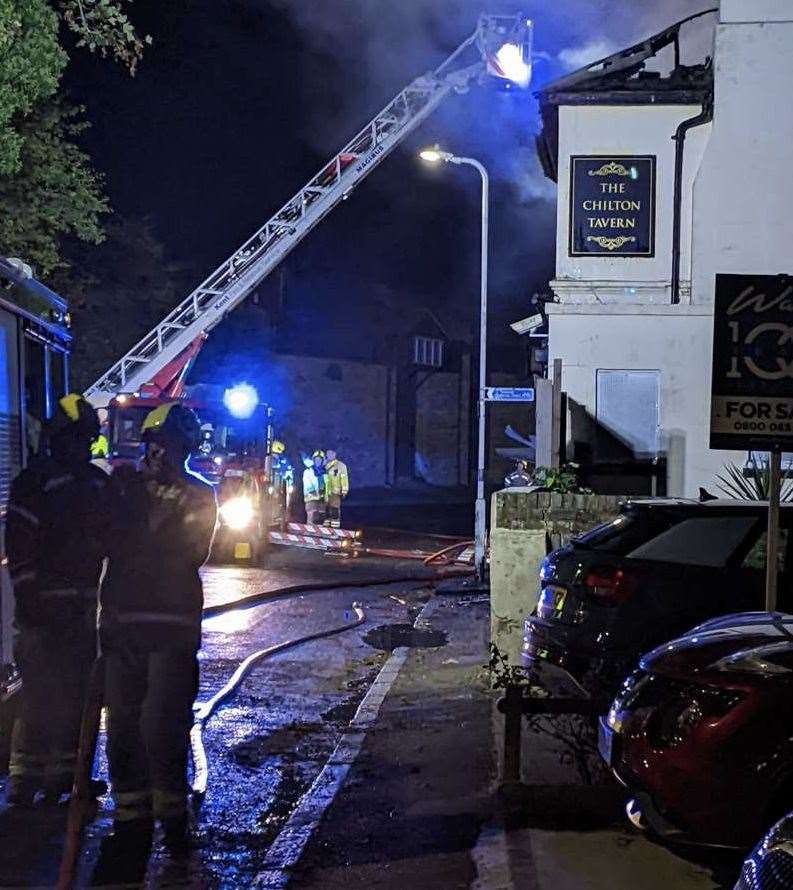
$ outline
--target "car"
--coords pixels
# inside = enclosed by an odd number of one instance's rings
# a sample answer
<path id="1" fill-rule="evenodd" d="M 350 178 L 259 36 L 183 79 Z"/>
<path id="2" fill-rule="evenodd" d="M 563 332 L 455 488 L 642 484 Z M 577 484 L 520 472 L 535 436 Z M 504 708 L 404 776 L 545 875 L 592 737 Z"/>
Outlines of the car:
<path id="1" fill-rule="evenodd" d="M 789 890 L 793 885 L 793 812 L 779 821 L 771 828 L 753 850 L 749 857 L 744 861 L 739 879 L 734 890 Z"/>
<path id="2" fill-rule="evenodd" d="M 602 757 L 620 782 L 630 790 L 628 814 L 632 823 L 667 838 L 746 849 L 793 805 L 793 616 L 780 613 L 742 613 L 711 620 L 644 656 L 600 722 L 598 745 Z"/>
<path id="3" fill-rule="evenodd" d="M 609 699 L 642 653 L 707 619 L 730 613 L 764 608 L 767 505 L 759 501 L 650 499 L 624 503 L 619 516 L 572 540 L 568 545 L 548 555 L 541 566 L 536 606 L 524 622 L 522 661 L 537 683 L 554 693 L 598 695 Z M 791 597 L 793 574 L 790 527 L 793 523 L 793 503 L 781 508 L 779 602 L 784 608 Z"/>

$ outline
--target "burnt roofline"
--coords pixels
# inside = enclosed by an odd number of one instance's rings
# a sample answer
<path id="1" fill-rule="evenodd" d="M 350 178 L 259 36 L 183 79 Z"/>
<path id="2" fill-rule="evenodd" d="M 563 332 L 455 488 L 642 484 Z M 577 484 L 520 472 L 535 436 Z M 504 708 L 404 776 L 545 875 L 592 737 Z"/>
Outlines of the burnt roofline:
<path id="1" fill-rule="evenodd" d="M 713 88 L 712 60 L 708 59 L 702 64 L 685 66 L 680 64 L 679 32 L 683 25 L 704 15 L 715 13 L 717 9 L 709 9 L 688 17 L 640 43 L 577 70 L 548 84 L 535 94 L 539 99 L 542 130 L 536 138 L 536 149 L 545 175 L 555 183 L 558 169 L 558 110 L 560 105 L 692 105 L 705 103 Z M 670 44 L 675 46 L 675 67 L 667 78 L 658 73 L 645 71 L 645 62 Z"/>
<path id="2" fill-rule="evenodd" d="M 548 84 L 535 94 L 542 101 L 549 101 L 551 94 L 574 92 L 578 87 L 593 88 L 607 88 L 615 86 L 626 88 L 628 80 L 643 71 L 647 59 L 654 57 L 667 46 L 675 45 L 675 64 L 673 72 L 668 81 L 674 81 L 676 73 L 689 70 L 680 64 L 679 34 L 683 25 L 703 16 L 719 12 L 715 7 L 689 16 L 658 33 L 630 47 L 591 63 Z M 658 77 L 651 78 L 657 89 L 664 80 Z M 707 62 L 705 67 L 710 68 Z"/>

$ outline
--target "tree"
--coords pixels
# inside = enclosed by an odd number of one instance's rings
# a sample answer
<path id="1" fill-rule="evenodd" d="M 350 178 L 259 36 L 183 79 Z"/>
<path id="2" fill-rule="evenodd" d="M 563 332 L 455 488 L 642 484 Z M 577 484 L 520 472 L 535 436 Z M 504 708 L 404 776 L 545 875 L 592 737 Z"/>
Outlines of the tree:
<path id="1" fill-rule="evenodd" d="M 76 36 L 76 46 L 117 60 L 133 74 L 148 37 L 138 37 L 124 10 L 129 0 L 0 0 L 0 199 L 4 211 L 0 227 L 0 252 L 18 254 L 35 264 L 37 273 L 46 275 L 65 263 L 61 254 L 61 239 L 69 235 L 94 243 L 102 240 L 101 214 L 108 210 L 99 178 L 91 168 L 89 159 L 71 140 L 86 124 L 80 120 L 81 109 L 70 108 L 57 100 L 57 90 L 69 56 L 61 43 L 61 24 Z"/>
<path id="2" fill-rule="evenodd" d="M 88 157 L 69 139 L 87 126 L 79 120 L 80 110 L 52 102 L 37 110 L 23 122 L 19 131 L 22 141 L 20 168 L 14 176 L 0 177 L 0 206 L 4 207 L 0 220 L 0 244 L 6 255 L 20 256 L 34 265 L 38 275 L 47 275 L 66 265 L 61 248 L 62 239 L 69 234 L 92 244 L 100 243 L 104 236 L 100 218 L 109 208 L 102 193 L 101 179 L 91 168 Z"/>

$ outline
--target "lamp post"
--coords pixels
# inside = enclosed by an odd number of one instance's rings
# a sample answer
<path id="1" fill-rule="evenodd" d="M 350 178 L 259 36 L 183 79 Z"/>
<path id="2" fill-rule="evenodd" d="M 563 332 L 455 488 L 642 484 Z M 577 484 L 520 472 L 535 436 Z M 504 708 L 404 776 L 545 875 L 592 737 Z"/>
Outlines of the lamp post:
<path id="1" fill-rule="evenodd" d="M 485 449 L 486 427 L 486 376 L 488 299 L 488 244 L 489 222 L 489 175 L 483 164 L 474 158 L 460 157 L 435 147 L 421 151 L 419 157 L 430 164 L 440 162 L 470 166 L 477 170 L 481 178 L 481 252 L 480 275 L 480 332 L 479 355 L 478 423 L 477 477 L 475 511 L 475 565 L 477 578 L 480 583 L 484 581 L 486 524 L 485 475 L 486 453 Z"/>

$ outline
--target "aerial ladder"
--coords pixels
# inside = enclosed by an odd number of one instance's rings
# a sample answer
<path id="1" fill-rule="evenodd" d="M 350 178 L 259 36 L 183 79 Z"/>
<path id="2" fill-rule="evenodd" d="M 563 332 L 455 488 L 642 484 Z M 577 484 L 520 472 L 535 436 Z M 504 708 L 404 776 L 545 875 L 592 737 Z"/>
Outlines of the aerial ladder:
<path id="1" fill-rule="evenodd" d="M 86 398 L 97 407 L 106 407 L 118 394 L 139 392 L 250 295 L 257 285 L 275 269 L 315 226 L 349 195 L 372 171 L 452 93 L 464 92 L 487 75 L 527 85 L 531 62 L 531 22 L 521 15 L 480 15 L 476 29 L 439 67 L 404 88 L 358 133 L 317 174 L 173 310 L 84 392 Z"/>

